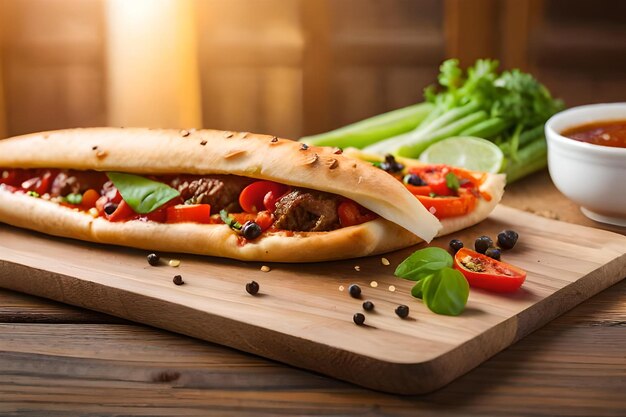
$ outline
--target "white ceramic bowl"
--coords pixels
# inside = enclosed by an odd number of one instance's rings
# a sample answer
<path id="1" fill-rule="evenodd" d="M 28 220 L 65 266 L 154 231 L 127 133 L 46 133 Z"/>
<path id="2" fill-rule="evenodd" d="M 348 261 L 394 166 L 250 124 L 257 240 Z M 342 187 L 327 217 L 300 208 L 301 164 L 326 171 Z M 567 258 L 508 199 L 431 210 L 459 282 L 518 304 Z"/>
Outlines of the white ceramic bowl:
<path id="1" fill-rule="evenodd" d="M 626 119 L 626 103 L 611 103 L 580 106 L 563 111 L 553 116 L 545 125 L 545 130 L 548 147 L 548 163 L 550 175 L 557 188 L 566 196 L 581 206 L 581 211 L 588 217 L 597 221 L 626 227 L 626 148 L 601 146 L 578 141 L 564 137 L 560 133 L 569 128 L 593 122 Z"/>

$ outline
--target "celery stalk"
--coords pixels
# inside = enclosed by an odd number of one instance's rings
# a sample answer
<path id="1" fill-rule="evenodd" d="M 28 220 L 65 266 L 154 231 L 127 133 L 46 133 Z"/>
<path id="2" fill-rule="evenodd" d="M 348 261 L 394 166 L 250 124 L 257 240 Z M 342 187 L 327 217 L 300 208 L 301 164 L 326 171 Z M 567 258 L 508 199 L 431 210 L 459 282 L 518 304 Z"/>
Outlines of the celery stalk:
<path id="1" fill-rule="evenodd" d="M 377 142 L 363 149 L 368 153 L 375 153 L 380 154 L 397 153 L 399 149 L 406 145 L 423 140 L 423 138 L 438 134 L 438 132 L 444 131 L 455 122 L 475 112 L 479 109 L 479 105 L 475 103 L 470 103 L 463 106 L 449 110 L 428 122 L 424 121 L 418 128 L 411 132 L 389 138 L 383 141 Z"/>
<path id="2" fill-rule="evenodd" d="M 541 137 L 544 137 L 544 132 L 545 128 L 543 123 L 531 129 L 524 131 L 520 134 L 519 139 L 519 147 L 521 148 Z"/>
<path id="3" fill-rule="evenodd" d="M 491 118 L 470 127 L 459 134 L 461 136 L 473 136 L 488 139 L 497 136 L 510 126 L 502 118 L 494 117 L 496 118 Z"/>
<path id="4" fill-rule="evenodd" d="M 311 136 L 306 136 L 299 140 L 311 145 L 320 146 L 355 147 L 360 149 L 378 141 L 410 131 L 416 128 L 431 112 L 434 106 L 430 103 L 426 102 L 395 110 L 360 121 L 329 132 Z"/>
<path id="5" fill-rule="evenodd" d="M 517 161 L 509 160 L 505 170 L 507 177 L 507 183 L 513 182 L 534 172 L 541 170 L 547 166 L 547 144 L 544 137 L 540 137 L 517 151 Z"/>
<path id="6" fill-rule="evenodd" d="M 486 112 L 480 111 L 466 116 L 428 135 L 422 135 L 402 144 L 397 150 L 396 153 L 401 156 L 412 158 L 418 158 L 421 153 L 432 144 L 448 137 L 455 136 L 459 134 L 462 131 L 467 129 L 471 126 L 486 120 L 488 116 Z"/>

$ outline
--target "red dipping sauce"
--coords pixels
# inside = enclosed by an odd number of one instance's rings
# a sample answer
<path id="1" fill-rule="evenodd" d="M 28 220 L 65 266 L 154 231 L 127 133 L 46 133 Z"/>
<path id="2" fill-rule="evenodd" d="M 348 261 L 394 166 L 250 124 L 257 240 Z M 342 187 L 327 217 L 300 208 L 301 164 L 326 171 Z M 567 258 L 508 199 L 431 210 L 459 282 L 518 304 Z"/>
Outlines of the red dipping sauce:
<path id="1" fill-rule="evenodd" d="M 614 120 L 610 121 L 595 122 L 567 129 L 560 133 L 561 135 L 578 141 L 604 146 L 626 148 L 626 120 Z"/>

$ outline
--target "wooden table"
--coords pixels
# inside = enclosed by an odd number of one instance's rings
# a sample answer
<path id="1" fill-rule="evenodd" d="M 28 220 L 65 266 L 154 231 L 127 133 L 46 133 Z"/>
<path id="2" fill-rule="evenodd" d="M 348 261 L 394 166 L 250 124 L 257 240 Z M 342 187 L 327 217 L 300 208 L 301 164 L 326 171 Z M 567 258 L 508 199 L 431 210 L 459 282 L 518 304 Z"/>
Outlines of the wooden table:
<path id="1" fill-rule="evenodd" d="M 422 415 L 455 416 L 459 415 L 550 416 L 561 415 L 626 416 L 626 281 L 622 281 L 517 343 L 446 387 L 432 394 L 418 397 L 394 396 L 375 392 L 226 348 L 96 313 L 0 289 L 0 415 L 43 416 L 183 415 L 187 416 L 306 415 Z M 557 192 L 544 171 L 508 188 L 503 203 L 569 222 L 606 228 L 583 217 L 576 206 Z"/>

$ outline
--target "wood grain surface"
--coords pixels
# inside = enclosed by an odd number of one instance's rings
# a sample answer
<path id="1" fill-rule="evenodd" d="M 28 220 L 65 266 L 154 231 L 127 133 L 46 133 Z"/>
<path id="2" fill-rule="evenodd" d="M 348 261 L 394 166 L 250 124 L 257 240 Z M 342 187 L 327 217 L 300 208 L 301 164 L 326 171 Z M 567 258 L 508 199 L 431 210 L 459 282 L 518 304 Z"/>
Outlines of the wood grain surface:
<path id="1" fill-rule="evenodd" d="M 466 311 L 459 317 L 436 316 L 409 295 L 411 283 L 393 277 L 393 266 L 383 266 L 379 257 L 347 261 L 301 265 L 274 264 L 270 273 L 260 272 L 258 266 L 249 263 L 176 255 L 183 261 L 180 268 L 152 267 L 147 264 L 143 252 L 54 238 L 9 227 L 0 227 L 0 286 L 61 301 L 215 342 L 382 391 L 409 394 L 428 392 L 443 386 L 535 329 L 622 278 L 626 273 L 626 236 L 557 222 L 501 206 L 484 223 L 457 234 L 465 243 L 482 234 L 494 236 L 502 229 L 516 229 L 522 237 L 515 250 L 506 254 L 506 259 L 528 271 L 529 276 L 522 290 L 508 297 L 473 289 Z M 367 313 L 367 326 L 355 326 L 350 318 L 360 309 L 363 298 L 373 300 L 377 307 L 373 313 Z M 355 282 L 363 288 L 362 299 L 355 300 L 339 289 Z M 409 319 L 401 320 L 392 312 L 398 304 L 409 304 L 413 312 Z M 257 280 L 263 289 L 254 298 L 243 291 L 246 281 Z M 416 248 L 388 255 L 392 265 L 396 265 Z M 186 285 L 176 286 L 171 282 L 174 274 L 182 274 Z M 446 246 L 447 237 L 435 243 Z M 379 287 L 367 287 L 375 280 Z"/>
<path id="2" fill-rule="evenodd" d="M 626 343 L 626 281 L 623 281 L 530 335 L 442 389 L 428 395 L 410 397 L 384 394 L 198 340 L 138 325 L 65 323 L 0 323 L 0 414 L 4 416 L 214 416 L 312 416 L 433 416 L 623 416 L 626 412 L 626 358 L 624 354 Z M 0 289 L 0 304 L 11 303 L 17 309 L 57 310 L 57 319 L 67 313 L 68 322 L 74 319 L 76 309 L 52 302 Z"/>
<path id="3" fill-rule="evenodd" d="M 626 414 L 626 354 L 626 281 L 622 281 L 533 333 L 442 389 L 428 395 L 411 397 L 382 394 L 215 345 L 141 326 L 121 324 L 111 316 L 98 315 L 97 323 L 108 320 L 113 324 L 95 324 L 94 313 L 62 304 L 0 289 L 0 415 L 49 416 L 188 415 L 192 416 L 307 415 L 428 416 L 434 415 L 517 416 L 621 416 Z M 505 203 L 539 212 L 551 212 L 571 222 L 586 221 L 575 208 L 555 190 L 545 172 L 510 187 L 505 196 Z M 180 356 L 195 358 L 182 370 Z M 131 350 L 127 341 L 134 337 L 135 347 Z M 531 195 L 525 192 L 529 183 L 533 185 Z M 62 337 L 67 328 L 77 331 Z M 102 369 L 108 369 L 108 376 L 102 376 Z M 161 378 L 149 378 L 166 371 Z M 38 353 L 29 353 L 34 345 Z"/>

